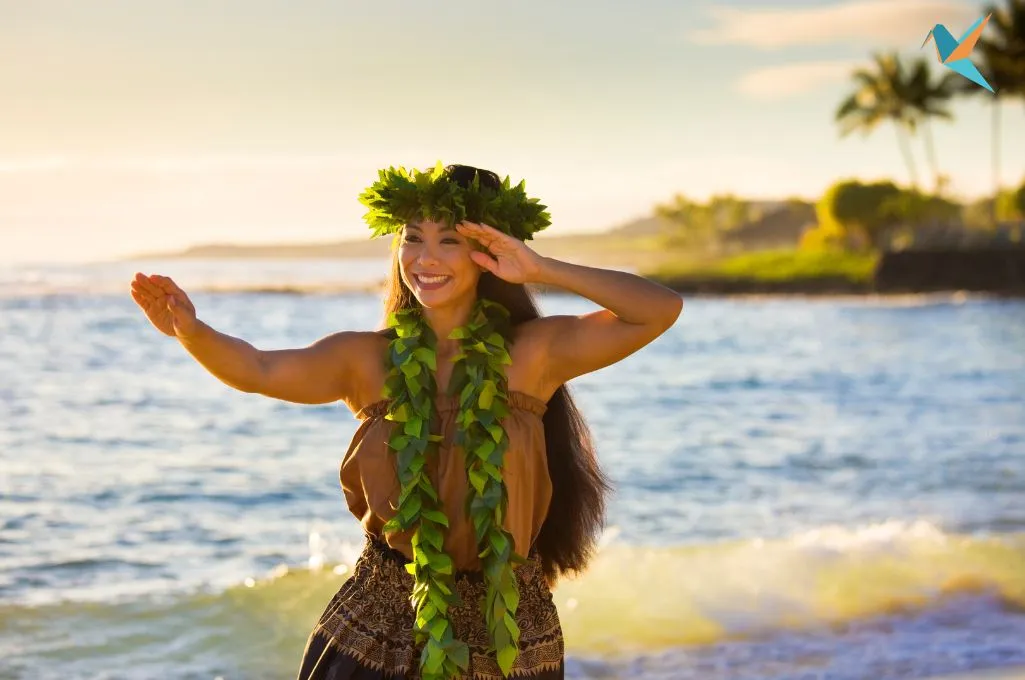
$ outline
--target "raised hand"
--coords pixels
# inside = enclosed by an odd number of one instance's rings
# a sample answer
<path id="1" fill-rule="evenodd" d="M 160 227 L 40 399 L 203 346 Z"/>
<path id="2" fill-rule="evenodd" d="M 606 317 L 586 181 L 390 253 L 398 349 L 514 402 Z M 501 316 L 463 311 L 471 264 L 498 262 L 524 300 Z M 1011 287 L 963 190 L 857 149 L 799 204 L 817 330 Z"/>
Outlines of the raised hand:
<path id="1" fill-rule="evenodd" d="M 161 275 L 146 275 L 137 272 L 131 283 L 131 295 L 156 329 L 168 336 L 181 338 L 191 334 L 196 329 L 197 320 L 195 307 L 185 292 L 169 278 Z"/>
<path id="2" fill-rule="evenodd" d="M 463 222 L 456 225 L 457 231 L 466 237 L 473 239 L 480 243 L 488 252 L 473 252 L 469 255 L 473 261 L 500 278 L 511 283 L 529 283 L 534 281 L 541 270 L 543 258 L 530 248 L 522 241 L 488 225 L 468 222 Z"/>

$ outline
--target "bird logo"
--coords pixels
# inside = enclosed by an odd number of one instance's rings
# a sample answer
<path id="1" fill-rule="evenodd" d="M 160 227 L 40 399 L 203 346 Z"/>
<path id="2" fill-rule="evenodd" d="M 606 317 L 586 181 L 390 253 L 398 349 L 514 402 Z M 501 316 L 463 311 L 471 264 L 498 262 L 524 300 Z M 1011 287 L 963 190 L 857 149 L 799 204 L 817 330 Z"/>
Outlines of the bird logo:
<path id="1" fill-rule="evenodd" d="M 957 73 L 992 92 L 994 91 L 972 62 L 968 58 L 979 39 L 992 14 L 977 20 L 957 41 L 945 26 L 937 23 L 929 32 L 922 45 L 923 49 L 930 39 L 934 39 L 939 62 Z"/>

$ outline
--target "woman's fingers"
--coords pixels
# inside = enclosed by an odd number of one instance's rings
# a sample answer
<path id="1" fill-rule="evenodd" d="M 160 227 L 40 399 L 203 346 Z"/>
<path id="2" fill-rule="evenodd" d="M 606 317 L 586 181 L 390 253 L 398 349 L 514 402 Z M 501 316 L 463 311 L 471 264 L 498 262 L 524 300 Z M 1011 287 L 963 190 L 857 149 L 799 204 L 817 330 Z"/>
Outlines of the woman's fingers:
<path id="1" fill-rule="evenodd" d="M 134 289 L 138 289 L 161 305 L 166 305 L 168 297 L 172 296 L 186 309 L 190 312 L 194 312 L 195 308 L 184 291 L 168 277 L 160 275 L 145 275 L 138 272 L 132 283 Z"/>
<path id="2" fill-rule="evenodd" d="M 161 296 L 154 296 L 149 294 L 144 291 L 132 291 L 132 298 L 141 306 L 144 311 L 148 314 L 164 306 L 164 298 Z"/>
<path id="3" fill-rule="evenodd" d="M 494 273 L 497 267 L 497 261 L 492 257 L 487 254 L 478 252 L 474 252 L 470 254 L 471 260 L 488 271 Z"/>
<path id="4" fill-rule="evenodd" d="M 156 295 L 164 295 L 175 292 L 176 287 L 169 278 L 154 274 L 152 275 L 146 275 L 138 274 L 135 280 L 145 289 L 149 292 Z"/>
<path id="5" fill-rule="evenodd" d="M 133 282 L 132 289 L 133 298 L 145 304 L 152 304 L 159 296 L 150 289 L 142 285 Z"/>
<path id="6" fill-rule="evenodd" d="M 165 294 L 161 288 L 148 276 L 141 274 L 137 274 L 134 283 L 137 283 L 141 290 L 153 297 L 159 297 Z"/>
<path id="7" fill-rule="evenodd" d="M 472 238 L 486 244 L 494 240 L 494 236 L 481 228 L 477 224 L 469 222 L 463 222 L 457 225 L 457 230 L 465 236 Z"/>
<path id="8" fill-rule="evenodd" d="M 509 252 L 512 248 L 512 244 L 510 240 L 515 240 L 514 238 L 488 225 L 464 222 L 457 227 L 457 230 L 464 235 L 475 240 L 490 250 L 496 252 L 500 251 L 505 252 Z"/>
<path id="9" fill-rule="evenodd" d="M 179 295 L 184 295 L 184 292 L 168 277 L 160 275 L 154 275 L 153 278 L 157 286 L 166 294 Z"/>
<path id="10" fill-rule="evenodd" d="M 492 226 L 483 223 L 463 222 L 459 224 L 475 235 L 487 239 L 502 239 L 508 236 L 508 235 Z"/>

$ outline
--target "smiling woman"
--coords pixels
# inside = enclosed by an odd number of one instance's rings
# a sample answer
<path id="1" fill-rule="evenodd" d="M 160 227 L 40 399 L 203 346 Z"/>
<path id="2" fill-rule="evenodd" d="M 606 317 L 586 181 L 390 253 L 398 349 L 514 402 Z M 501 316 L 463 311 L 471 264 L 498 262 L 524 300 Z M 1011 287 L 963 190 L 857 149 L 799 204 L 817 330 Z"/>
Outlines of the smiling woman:
<path id="1" fill-rule="evenodd" d="M 354 677 L 368 669 L 409 674 L 416 663 L 426 678 L 525 676 L 548 678 L 563 677 L 564 644 L 551 590 L 559 574 L 585 568 L 602 523 L 609 485 L 596 460 L 587 428 L 565 385 L 569 379 L 615 362 L 655 339 L 675 321 L 681 310 L 681 299 L 668 289 L 630 274 L 580 267 L 537 256 L 522 240 L 549 225 L 544 207 L 492 173 L 467 166 L 438 167 L 427 173 L 388 170 L 362 197 L 375 233 L 395 233 L 393 269 L 386 301 L 388 360 L 369 380 L 368 404 L 359 411 L 366 419 L 343 462 L 341 480 L 349 507 L 361 520 L 368 538 L 363 565 L 332 600 L 309 638 L 300 673 L 300 679 Z M 607 307 L 604 311 L 579 317 L 541 317 L 524 284 L 547 283 L 578 292 Z M 395 467 L 380 463 L 395 454 Z"/>
<path id="2" fill-rule="evenodd" d="M 427 172 L 388 169 L 362 197 L 374 235 L 393 234 L 393 265 L 385 301 L 386 327 L 376 331 L 335 333 L 305 349 L 262 351 L 202 324 L 189 298 L 167 277 L 136 277 L 132 294 L 157 328 L 174 337 L 212 374 L 235 388 L 299 403 L 345 402 L 361 421 L 341 464 L 340 481 L 348 508 L 361 523 L 367 540 L 357 565 L 312 627 L 300 664 L 299 680 L 420 677 L 425 679 L 526 677 L 552 679 L 564 676 L 564 641 L 552 591 L 560 575 L 582 571 L 592 557 L 604 520 L 609 483 L 598 463 L 587 427 L 567 388 L 568 380 L 619 361 L 656 339 L 674 324 L 682 309 L 681 297 L 667 288 L 630 273 L 583 267 L 539 256 L 524 243 L 550 224 L 544 206 L 493 174 L 469 166 L 439 166 Z M 593 300 L 604 309 L 589 314 L 542 317 L 525 285 L 556 286 Z"/>

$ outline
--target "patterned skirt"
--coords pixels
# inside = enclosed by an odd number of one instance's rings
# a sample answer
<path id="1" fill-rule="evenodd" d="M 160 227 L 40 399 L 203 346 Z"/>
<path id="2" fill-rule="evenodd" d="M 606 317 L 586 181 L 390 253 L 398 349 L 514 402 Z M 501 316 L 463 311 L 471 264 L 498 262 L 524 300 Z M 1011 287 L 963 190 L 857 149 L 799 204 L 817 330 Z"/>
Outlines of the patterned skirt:
<path id="1" fill-rule="evenodd" d="M 352 573 L 332 599 L 308 638 L 296 680 L 410 680 L 420 677 L 418 670 L 421 648 L 413 639 L 414 610 L 409 600 L 414 578 L 405 570 L 406 556 L 370 535 Z M 521 632 L 519 653 L 509 677 L 537 680 L 564 679 L 564 642 L 557 610 L 535 554 L 531 553 L 527 563 L 516 567 L 520 596 L 516 619 Z M 463 604 L 449 610 L 456 637 L 469 645 L 470 667 L 465 680 L 503 680 L 494 653 L 488 650 L 489 637 L 479 604 L 485 593 L 485 584 L 480 571 L 458 571 L 454 582 Z"/>

